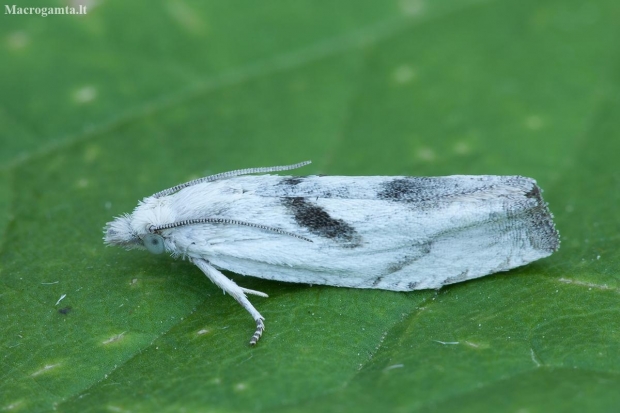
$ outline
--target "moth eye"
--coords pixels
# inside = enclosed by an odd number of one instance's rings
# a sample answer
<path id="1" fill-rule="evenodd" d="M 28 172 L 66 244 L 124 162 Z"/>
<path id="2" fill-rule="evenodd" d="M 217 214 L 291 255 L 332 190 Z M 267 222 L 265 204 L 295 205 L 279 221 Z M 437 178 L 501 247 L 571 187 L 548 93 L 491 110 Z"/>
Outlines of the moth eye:
<path id="1" fill-rule="evenodd" d="M 146 234 L 142 240 L 144 245 L 148 251 L 154 254 L 160 254 L 164 252 L 164 242 L 163 237 L 157 234 Z"/>

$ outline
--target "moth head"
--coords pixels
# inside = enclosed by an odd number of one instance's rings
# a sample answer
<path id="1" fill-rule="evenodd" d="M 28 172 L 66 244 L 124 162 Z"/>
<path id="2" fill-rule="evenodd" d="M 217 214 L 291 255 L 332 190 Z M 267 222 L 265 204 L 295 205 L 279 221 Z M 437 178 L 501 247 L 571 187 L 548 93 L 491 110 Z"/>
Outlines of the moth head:
<path id="1" fill-rule="evenodd" d="M 163 237 L 158 234 L 149 232 L 146 228 L 143 232 L 137 231 L 132 224 L 133 216 L 128 214 L 116 218 L 112 221 L 107 223 L 104 229 L 104 240 L 107 245 L 116 245 L 128 249 L 145 249 L 154 254 L 159 254 L 165 252 L 165 245 Z"/>
<path id="2" fill-rule="evenodd" d="M 130 249 L 143 247 L 141 238 L 133 228 L 131 224 L 131 215 L 126 214 L 115 218 L 113 221 L 107 223 L 104 229 L 104 242 L 108 245 L 115 245 Z"/>

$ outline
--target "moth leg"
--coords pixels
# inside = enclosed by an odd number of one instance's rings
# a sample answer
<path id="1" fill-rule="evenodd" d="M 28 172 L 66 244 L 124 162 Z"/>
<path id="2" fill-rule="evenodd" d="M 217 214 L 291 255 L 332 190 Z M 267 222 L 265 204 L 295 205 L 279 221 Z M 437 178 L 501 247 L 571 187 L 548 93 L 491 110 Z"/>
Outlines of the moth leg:
<path id="1" fill-rule="evenodd" d="M 267 295 L 261 292 L 240 287 L 234 282 L 225 276 L 207 261 L 203 259 L 195 258 L 190 259 L 197 267 L 201 269 L 206 276 L 226 293 L 230 295 L 244 308 L 251 314 L 256 323 L 256 330 L 250 341 L 250 345 L 255 345 L 260 338 L 265 328 L 264 322 L 264 318 L 253 306 L 246 297 L 245 293 L 267 297 Z"/>
<path id="2" fill-rule="evenodd" d="M 238 287 L 245 293 L 248 294 L 255 295 L 263 297 L 267 297 L 269 296 L 265 293 L 259 291 L 248 289 L 242 287 Z"/>

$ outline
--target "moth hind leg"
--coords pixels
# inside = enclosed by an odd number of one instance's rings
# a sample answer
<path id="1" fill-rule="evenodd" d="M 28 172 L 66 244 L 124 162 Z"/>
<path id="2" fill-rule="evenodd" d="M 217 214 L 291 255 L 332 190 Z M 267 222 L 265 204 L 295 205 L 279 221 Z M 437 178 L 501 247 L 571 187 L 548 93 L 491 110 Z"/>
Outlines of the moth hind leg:
<path id="1" fill-rule="evenodd" d="M 224 275 L 207 261 L 199 258 L 192 258 L 191 260 L 197 267 L 201 269 L 206 276 L 226 293 L 232 296 L 243 308 L 247 310 L 256 322 L 256 329 L 254 334 L 250 340 L 250 345 L 255 345 L 262 335 L 265 329 L 264 318 L 247 299 L 246 294 L 251 294 L 265 297 L 269 297 L 265 293 L 240 287 L 234 282 Z"/>

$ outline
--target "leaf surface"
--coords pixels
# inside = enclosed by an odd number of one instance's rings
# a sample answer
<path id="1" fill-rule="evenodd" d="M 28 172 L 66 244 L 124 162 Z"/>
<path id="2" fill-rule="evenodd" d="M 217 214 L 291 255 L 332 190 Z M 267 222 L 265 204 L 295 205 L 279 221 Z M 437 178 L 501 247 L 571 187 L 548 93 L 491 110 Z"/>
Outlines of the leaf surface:
<path id="1" fill-rule="evenodd" d="M 442 1 L 258 3 L 171 1 L 99 2 L 84 16 L 3 15 L 0 52 L 0 256 L 0 408 L 9 411 L 231 412 L 398 411 L 422 412 L 573 411 L 613 411 L 620 403 L 620 260 L 617 246 L 620 232 L 620 178 L 616 158 L 620 152 L 617 26 L 620 7 L 615 1 Z M 307 159 L 315 161 L 299 174 L 401 175 L 516 174 L 537 178 L 563 238 L 560 251 L 546 259 L 515 270 L 432 291 L 402 293 L 280 283 L 228 274 L 244 287 L 267 292 L 270 298 L 250 297 L 267 320 L 267 331 L 255 349 L 246 345 L 254 327 L 248 314 L 186 261 L 103 247 L 101 229 L 112 217 L 132 210 L 138 199 L 182 181 L 232 169 L 293 163 Z"/>

